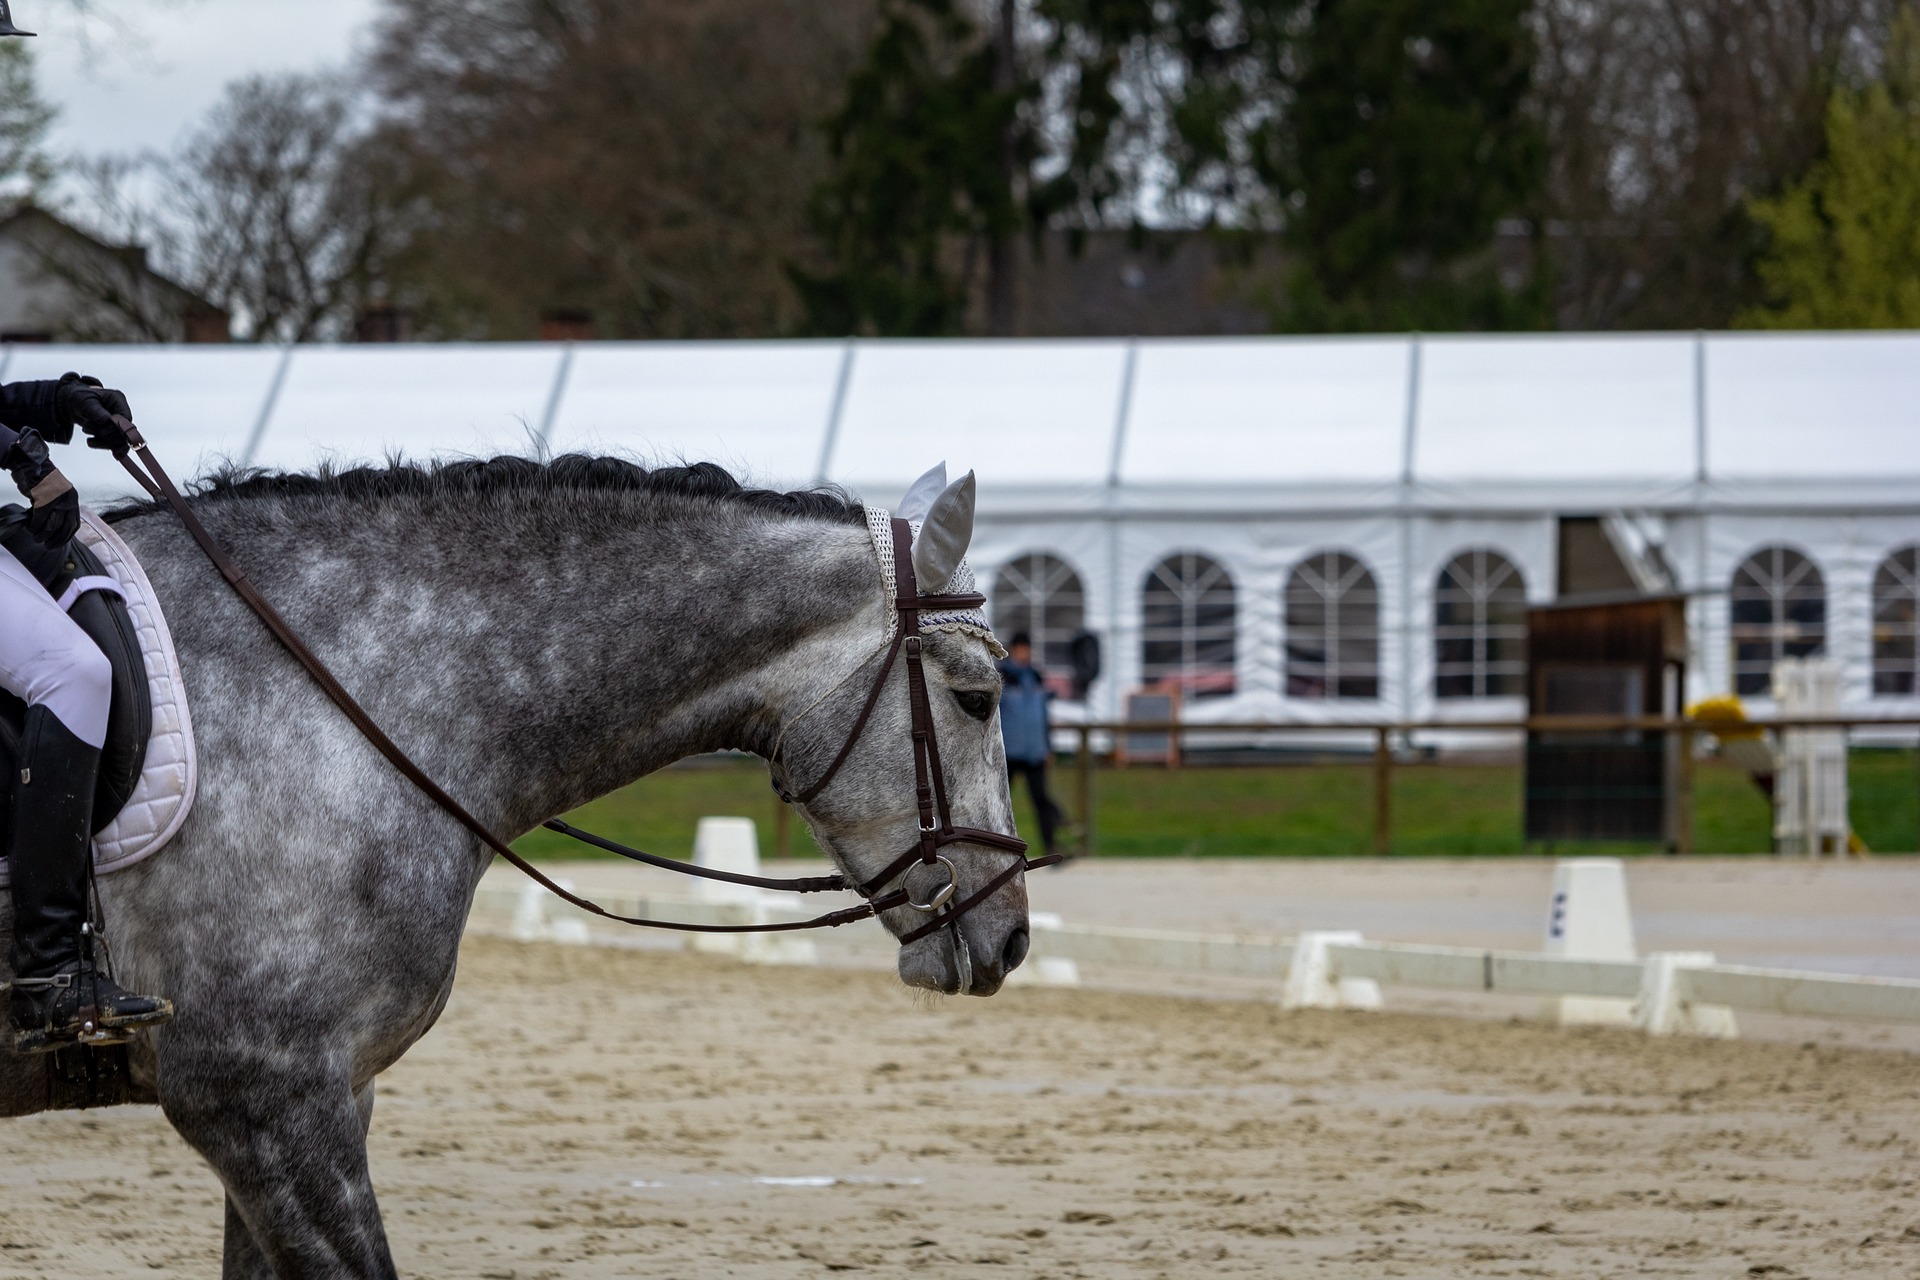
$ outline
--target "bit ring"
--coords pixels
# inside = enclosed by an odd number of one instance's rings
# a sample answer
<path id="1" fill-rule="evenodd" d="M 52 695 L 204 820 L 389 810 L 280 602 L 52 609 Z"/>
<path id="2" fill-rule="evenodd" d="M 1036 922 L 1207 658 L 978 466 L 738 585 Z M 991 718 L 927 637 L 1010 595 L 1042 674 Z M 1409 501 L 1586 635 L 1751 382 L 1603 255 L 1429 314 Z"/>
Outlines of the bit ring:
<path id="1" fill-rule="evenodd" d="M 917 911 L 930 914 L 936 911 L 950 901 L 957 892 L 958 886 L 957 870 L 949 859 L 940 855 L 935 855 L 935 861 L 945 868 L 948 878 L 948 883 L 934 893 L 928 902 L 922 903 L 912 900 L 910 888 L 906 905 Z"/>

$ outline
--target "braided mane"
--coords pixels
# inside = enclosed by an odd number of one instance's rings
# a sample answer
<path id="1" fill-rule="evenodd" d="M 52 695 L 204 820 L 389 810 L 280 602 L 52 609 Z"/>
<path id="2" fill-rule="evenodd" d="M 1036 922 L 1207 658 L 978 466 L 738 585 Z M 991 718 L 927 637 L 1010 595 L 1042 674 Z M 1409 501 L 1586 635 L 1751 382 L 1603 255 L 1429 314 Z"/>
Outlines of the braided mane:
<path id="1" fill-rule="evenodd" d="M 189 491 L 199 502 L 230 502 L 317 497 L 364 503 L 395 499 L 453 500 L 525 499 L 547 495 L 585 492 L 642 494 L 738 506 L 763 513 L 813 518 L 853 525 L 865 525 L 865 508 L 834 486 L 787 492 L 746 487 L 727 470 L 711 462 L 649 468 L 625 459 L 569 453 L 544 462 L 520 456 L 500 455 L 492 458 L 415 463 L 393 460 L 387 466 L 339 468 L 324 464 L 312 472 L 282 472 L 225 466 L 194 482 Z M 136 500 L 113 508 L 104 517 L 113 522 L 166 510 L 163 503 Z"/>

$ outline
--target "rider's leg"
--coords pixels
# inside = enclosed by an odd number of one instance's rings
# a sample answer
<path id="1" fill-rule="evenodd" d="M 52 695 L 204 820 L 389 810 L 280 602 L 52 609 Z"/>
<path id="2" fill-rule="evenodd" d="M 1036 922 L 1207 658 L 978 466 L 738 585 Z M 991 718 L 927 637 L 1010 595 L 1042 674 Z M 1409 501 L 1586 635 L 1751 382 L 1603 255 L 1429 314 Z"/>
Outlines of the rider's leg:
<path id="1" fill-rule="evenodd" d="M 165 1021 L 172 1011 L 166 1001 L 128 994 L 95 971 L 86 891 L 94 788 L 110 705 L 111 671 L 106 658 L 11 555 L 0 550 L 0 685 L 29 703 L 20 773 L 2 781 L 13 790 L 12 820 L 6 838 L 13 909 L 10 1010 L 20 1052 L 43 1052 L 84 1037 L 110 1038 L 130 1028 Z"/>
<path id="2" fill-rule="evenodd" d="M 111 669 L 104 655 L 12 554 L 0 548 L 0 686 L 33 706 L 47 706 L 73 735 L 96 750 L 104 745 L 110 707 Z"/>

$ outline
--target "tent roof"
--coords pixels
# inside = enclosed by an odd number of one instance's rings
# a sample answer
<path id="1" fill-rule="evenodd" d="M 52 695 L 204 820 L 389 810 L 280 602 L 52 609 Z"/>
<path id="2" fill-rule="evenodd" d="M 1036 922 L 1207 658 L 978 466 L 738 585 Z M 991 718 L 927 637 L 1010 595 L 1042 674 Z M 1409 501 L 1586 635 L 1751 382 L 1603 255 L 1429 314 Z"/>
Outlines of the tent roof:
<path id="1" fill-rule="evenodd" d="M 1086 341 L 880 342 L 856 346 L 843 416 L 826 451 L 825 476 L 886 502 L 896 499 L 904 484 L 944 458 L 956 473 L 973 467 L 991 485 L 1098 487 L 1106 481 L 1126 349 L 1118 343 Z"/>
<path id="2" fill-rule="evenodd" d="M 760 483 L 790 487 L 813 482 L 820 466 L 825 425 L 829 418 L 844 356 L 841 344 L 806 342 L 743 342 L 735 343 L 593 343 L 572 347 L 563 383 L 549 377 L 540 388 L 553 404 L 553 419 L 546 443 L 553 451 L 626 452 L 652 461 L 713 460 Z"/>
<path id="3" fill-rule="evenodd" d="M 1413 441 L 1413 471 L 1417 477 L 1437 483 L 1607 481 L 1686 483 L 1695 472 L 1694 341 L 1669 335 L 1583 338 L 1533 337 L 1500 340 L 1436 339 L 1422 343 L 1419 416 Z"/>
<path id="4" fill-rule="evenodd" d="M 1851 334 L 1595 335 L 1109 340 L 640 343 L 262 347 L 15 347 L 0 349 L 0 377 L 53 377 L 78 367 L 125 389 L 168 463 L 188 474 L 224 457 L 255 465 L 304 468 L 320 461 L 552 448 L 626 452 L 656 461 L 711 458 L 766 484 L 836 481 L 884 502 L 935 460 L 980 472 L 985 509 L 1293 509 L 1400 501 L 1561 509 L 1713 503 L 1920 506 L 1920 332 Z M 69 453 L 74 480 L 97 497 L 129 488 L 107 458 Z"/>
<path id="5" fill-rule="evenodd" d="M 1140 346 L 1130 414 L 1119 453 L 1118 474 L 1123 483 L 1147 485 L 1395 483 L 1403 472 L 1410 345 L 1399 339 L 1351 339 L 1154 342 Z"/>

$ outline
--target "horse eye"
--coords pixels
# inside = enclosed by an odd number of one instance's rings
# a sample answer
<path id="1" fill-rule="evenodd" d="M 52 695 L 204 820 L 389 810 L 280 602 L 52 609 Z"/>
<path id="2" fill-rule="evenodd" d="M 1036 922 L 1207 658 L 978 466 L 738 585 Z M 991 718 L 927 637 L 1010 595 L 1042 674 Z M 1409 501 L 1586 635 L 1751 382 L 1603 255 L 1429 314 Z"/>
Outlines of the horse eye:
<path id="1" fill-rule="evenodd" d="M 984 722 L 990 718 L 994 705 L 993 696 L 988 692 L 954 690 L 953 695 L 964 712 L 977 720 Z"/>

